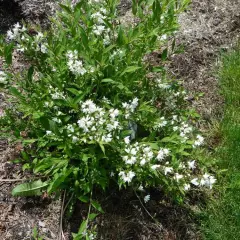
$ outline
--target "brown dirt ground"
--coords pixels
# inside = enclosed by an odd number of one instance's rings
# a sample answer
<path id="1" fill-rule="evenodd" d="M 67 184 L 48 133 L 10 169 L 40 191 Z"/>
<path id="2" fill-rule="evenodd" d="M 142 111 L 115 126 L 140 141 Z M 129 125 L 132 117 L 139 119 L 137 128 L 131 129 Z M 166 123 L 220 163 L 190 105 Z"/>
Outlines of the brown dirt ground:
<path id="1" fill-rule="evenodd" d="M 226 50 L 237 42 L 240 29 L 240 0 L 227 1 L 223 0 L 193 0 L 189 10 L 179 16 L 180 30 L 177 34 L 177 44 L 185 46 L 185 52 L 170 57 L 169 70 L 174 76 L 183 80 L 185 86 L 193 97 L 193 104 L 199 111 L 207 122 L 220 115 L 223 102 L 218 91 L 218 83 L 215 74 L 219 53 Z M 174 205 L 164 197 L 161 192 L 156 190 L 151 190 L 151 199 L 145 208 L 158 219 L 158 224 L 150 218 L 134 194 L 130 192 L 120 192 L 113 190 L 105 195 L 99 194 L 99 199 L 106 213 L 98 218 L 95 223 L 98 227 L 98 239 L 107 240 L 146 240 L 150 239 L 177 240 L 194 240 L 201 239 L 197 225 L 197 222 L 192 213 L 187 207 Z M 16 184 L 15 180 L 21 178 L 31 178 L 31 175 L 22 172 L 20 165 L 11 162 L 19 153 L 18 147 L 9 145 L 7 140 L 0 137 L 0 179 L 5 179 L 5 181 L 0 181 L 0 235 L 2 240 L 18 240 L 31 239 L 32 229 L 36 226 L 45 239 L 57 239 L 60 215 L 61 201 L 48 198 L 12 198 L 11 191 Z M 51 12 L 52 7 L 44 1 L 32 0 L 16 0 L 19 4 L 23 15 L 28 19 L 45 24 L 47 13 Z M 76 231 L 86 210 L 86 206 L 77 203 L 72 219 L 64 225 L 66 239 L 70 239 L 70 231 Z M 0 15 L 6 24 L 0 24 L 0 31 L 6 31 L 16 18 L 12 16 L 11 11 L 6 12 L 1 6 L 1 2 L 6 0 L 0 0 Z M 6 107 L 6 97 L 2 91 L 0 95 L 0 110 Z M 130 1 L 123 1 L 119 12 L 124 13 L 129 7 Z M 205 95 L 197 102 L 193 95 L 202 91 Z M 21 64 L 17 62 L 16 69 Z M 12 180 L 7 183 L 6 178 Z M 191 209 L 197 207 L 192 204 Z"/>

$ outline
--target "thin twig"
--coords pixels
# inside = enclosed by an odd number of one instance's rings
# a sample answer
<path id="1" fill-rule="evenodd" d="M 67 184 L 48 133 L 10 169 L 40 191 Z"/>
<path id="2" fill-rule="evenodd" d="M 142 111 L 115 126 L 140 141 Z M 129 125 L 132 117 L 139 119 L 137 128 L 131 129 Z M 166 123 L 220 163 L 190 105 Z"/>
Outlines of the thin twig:
<path id="1" fill-rule="evenodd" d="M 64 205 L 66 193 L 66 190 L 64 190 L 64 193 L 62 202 L 60 219 L 59 234 L 59 235 L 58 239 L 61 240 L 62 240 L 62 227 L 63 215 Z"/>
<path id="2" fill-rule="evenodd" d="M 72 193 L 72 194 L 65 206 L 63 211 L 63 215 L 64 215 L 66 210 L 74 195 L 74 193 Z"/>
<path id="3" fill-rule="evenodd" d="M 140 198 L 134 189 L 134 192 L 138 199 L 140 203 L 146 212 L 156 224 L 159 224 L 159 222 L 151 215 L 142 202 Z M 162 229 L 157 226 L 159 228 L 160 232 L 161 230 Z"/>
<path id="4" fill-rule="evenodd" d="M 0 182 L 12 182 L 23 181 L 27 181 L 31 179 L 0 179 Z"/>
<path id="5" fill-rule="evenodd" d="M 65 236 L 64 235 L 63 230 L 62 232 L 62 236 L 64 240 L 66 240 Z"/>
<path id="6" fill-rule="evenodd" d="M 134 189 L 134 192 L 138 199 L 140 203 L 146 212 L 152 219 L 152 220 L 156 221 L 152 215 L 151 215 L 142 202 L 140 198 Z"/>

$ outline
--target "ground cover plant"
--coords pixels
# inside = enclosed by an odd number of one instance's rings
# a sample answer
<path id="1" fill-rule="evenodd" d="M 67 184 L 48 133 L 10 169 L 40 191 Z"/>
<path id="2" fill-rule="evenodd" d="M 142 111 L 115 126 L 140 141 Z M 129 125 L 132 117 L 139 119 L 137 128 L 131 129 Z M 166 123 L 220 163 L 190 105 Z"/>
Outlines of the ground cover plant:
<path id="1" fill-rule="evenodd" d="M 221 91 L 225 99 L 224 117 L 222 122 L 220 125 L 221 145 L 218 147 L 216 157 L 218 160 L 218 165 L 221 170 L 222 174 L 221 182 L 219 184 L 219 188 L 216 194 L 217 195 L 209 204 L 208 209 L 205 213 L 205 218 L 203 222 L 203 228 L 206 239 L 225 239 L 223 240 L 232 239 L 240 239 L 240 220 L 239 222 L 240 206 L 239 181 L 240 177 L 239 172 L 240 164 L 239 160 L 240 146 L 239 144 L 240 134 L 239 120 L 240 114 L 239 108 L 240 104 L 240 83 L 239 79 L 240 75 L 240 70 L 239 66 L 240 62 L 240 52 L 239 48 L 227 53 L 222 56 L 222 65 L 219 70 L 219 78 Z"/>
<path id="2" fill-rule="evenodd" d="M 150 187 L 161 187 L 167 195 L 180 203 L 187 191 L 201 187 L 211 189 L 216 180 L 208 171 L 204 163 L 198 159 L 199 147 L 204 144 L 204 139 L 195 127 L 198 116 L 188 105 L 186 92 L 179 81 L 169 79 L 163 66 L 153 67 L 146 60 L 146 55 L 160 48 L 162 61 L 166 60 L 170 51 L 174 51 L 174 43 L 169 47 L 165 44 L 177 28 L 176 17 L 186 6 L 187 1 L 132 1 L 132 11 L 136 18 L 132 26 L 121 24 L 117 14 L 118 1 L 111 0 L 107 1 L 74 1 L 60 5 L 62 9 L 52 21 L 51 29 L 44 31 L 38 27 L 31 29 L 23 24 L 17 24 L 7 34 L 7 39 L 2 39 L 1 53 L 5 58 L 5 68 L 0 73 L 0 83 L 10 96 L 12 107 L 6 110 L 1 119 L 1 124 L 7 136 L 9 130 L 13 132 L 16 140 L 22 144 L 21 160 L 24 164 L 22 168 L 32 170 L 36 175 L 38 180 L 19 185 L 13 191 L 13 195 L 27 196 L 40 195 L 44 192 L 50 193 L 59 193 L 63 190 L 84 202 L 90 202 L 88 216 L 79 229 L 79 233 L 74 235 L 75 239 L 90 239 L 95 237 L 88 227 L 88 222 L 97 216 L 91 212 L 91 206 L 101 212 L 101 207 L 94 199 L 94 190 L 100 188 L 106 191 L 112 183 L 120 188 L 130 187 L 139 192 Z M 22 54 L 29 63 L 29 69 L 19 74 L 14 74 L 11 70 L 12 53 L 14 49 Z M 147 202 L 151 196 L 145 195 L 143 200 Z"/>

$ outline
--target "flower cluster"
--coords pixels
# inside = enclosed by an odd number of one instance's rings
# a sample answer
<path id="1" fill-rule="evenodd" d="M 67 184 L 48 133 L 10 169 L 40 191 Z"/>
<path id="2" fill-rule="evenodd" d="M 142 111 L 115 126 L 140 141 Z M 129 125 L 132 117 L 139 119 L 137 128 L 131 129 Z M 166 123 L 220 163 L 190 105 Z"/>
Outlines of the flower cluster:
<path id="1" fill-rule="evenodd" d="M 130 183 L 135 175 L 135 173 L 131 171 L 127 172 L 127 173 L 123 171 L 122 170 L 119 174 L 120 178 L 125 182 Z"/>
<path id="2" fill-rule="evenodd" d="M 139 102 L 138 98 L 134 98 L 132 101 L 122 103 L 123 108 L 125 109 L 125 118 L 128 119 L 133 112 L 134 114 L 134 112 L 138 105 L 138 100 Z"/>
<path id="3" fill-rule="evenodd" d="M 210 175 L 207 173 L 206 173 L 201 177 L 203 178 L 195 178 L 191 180 L 191 183 L 196 186 L 205 186 L 210 188 L 211 190 L 213 186 L 213 185 L 216 181 L 216 178 L 215 177 Z"/>
<path id="4" fill-rule="evenodd" d="M 164 82 L 163 82 L 161 78 L 157 78 L 156 80 L 155 78 L 155 82 L 158 88 L 163 89 L 169 89 L 170 87 L 170 85 L 168 83 Z"/>
<path id="5" fill-rule="evenodd" d="M 124 151 L 124 154 L 122 158 L 126 165 L 130 165 L 137 164 L 141 166 L 143 166 L 151 161 L 154 155 L 150 147 L 147 146 L 143 144 L 141 145 L 137 142 L 132 145 L 130 145 L 129 137 L 126 137 L 124 140 L 127 145 Z"/>
<path id="6" fill-rule="evenodd" d="M 99 9 L 99 12 L 93 13 L 91 16 L 97 23 L 102 24 L 104 23 L 104 19 L 106 19 L 106 15 L 107 11 L 106 9 L 102 7 L 102 8 Z"/>
<path id="7" fill-rule="evenodd" d="M 48 46 L 46 42 L 45 44 L 45 41 L 43 33 L 39 32 L 38 33 L 34 38 L 34 41 L 32 43 L 33 48 L 34 46 L 36 47 L 36 51 L 39 51 L 43 53 L 47 53 L 48 49 Z"/>
<path id="8" fill-rule="evenodd" d="M 86 74 L 87 70 L 83 67 L 83 62 L 80 60 L 78 60 L 78 51 L 76 50 L 72 51 L 68 51 L 67 53 L 67 57 L 68 59 L 67 66 L 68 66 L 70 71 L 74 74 L 78 75 L 82 75 Z"/>
<path id="9" fill-rule="evenodd" d="M 17 23 L 13 26 L 15 27 L 11 30 L 8 30 L 7 34 L 7 38 L 10 40 L 16 40 L 21 34 L 22 33 L 26 31 L 26 30 L 25 26 L 20 27 L 22 26 L 18 23 Z"/>
<path id="10" fill-rule="evenodd" d="M 59 91 L 59 89 L 55 88 L 53 88 L 50 84 L 49 89 L 49 91 L 50 95 L 53 100 L 58 99 L 65 99 L 66 97 L 63 92 Z"/>
<path id="11" fill-rule="evenodd" d="M 94 140 L 94 141 L 107 143 L 111 142 L 116 131 L 123 129 L 118 120 L 119 113 L 120 113 L 118 109 L 114 109 L 106 110 L 102 108 L 97 106 L 92 100 L 87 100 L 81 104 L 81 112 L 82 112 L 84 116 L 77 121 L 79 127 L 82 131 L 85 137 L 85 141 L 90 140 L 90 141 Z"/>
<path id="12" fill-rule="evenodd" d="M 150 146 L 136 142 L 133 144 L 130 143 L 130 137 L 124 138 L 125 148 L 122 157 L 126 170 L 121 170 L 119 174 L 121 182 L 130 184 L 135 176 L 137 182 L 147 170 L 151 176 L 152 171 L 157 171 L 164 175 L 166 179 L 171 181 L 172 178 L 175 181 L 176 185 L 186 191 L 191 190 L 191 185 L 201 187 L 205 186 L 211 189 L 213 185 L 216 181 L 216 179 L 208 174 L 201 175 L 197 174 L 196 168 L 198 168 L 196 160 L 182 161 L 177 165 L 172 160 L 171 153 L 170 149 L 166 148 L 161 148 L 156 152 L 152 150 Z"/>
<path id="13" fill-rule="evenodd" d="M 204 139 L 201 135 L 197 135 L 196 138 L 196 139 L 193 145 L 194 148 L 202 145 L 204 141 Z"/>

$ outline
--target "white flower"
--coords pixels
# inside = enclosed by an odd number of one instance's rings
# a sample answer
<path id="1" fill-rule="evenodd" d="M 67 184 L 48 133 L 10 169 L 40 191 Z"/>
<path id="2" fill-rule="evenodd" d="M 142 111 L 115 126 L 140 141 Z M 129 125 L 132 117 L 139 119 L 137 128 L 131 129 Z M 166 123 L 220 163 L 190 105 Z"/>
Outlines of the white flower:
<path id="1" fill-rule="evenodd" d="M 153 170 L 155 170 L 161 166 L 159 165 L 152 165 L 151 168 Z"/>
<path id="2" fill-rule="evenodd" d="M 14 33 L 10 30 L 8 30 L 7 33 L 7 37 L 9 40 L 13 40 L 15 37 Z"/>
<path id="3" fill-rule="evenodd" d="M 205 185 L 209 187 L 211 190 L 213 185 L 217 180 L 212 176 L 210 176 L 208 180 L 207 179 Z"/>
<path id="4" fill-rule="evenodd" d="M 83 66 L 83 62 L 79 60 L 78 59 L 78 51 L 76 50 L 72 51 L 68 51 L 66 55 L 68 59 L 67 66 L 68 64 L 69 69 L 73 74 L 80 75 L 84 75 L 87 71 Z"/>
<path id="5" fill-rule="evenodd" d="M 188 168 L 191 169 L 195 169 L 196 168 L 195 164 L 195 160 L 191 161 L 189 161 L 188 164 Z"/>
<path id="6" fill-rule="evenodd" d="M 144 191 L 144 189 L 142 185 L 140 185 L 138 189 L 140 191 Z"/>
<path id="7" fill-rule="evenodd" d="M 99 23 L 104 23 L 104 19 L 107 17 L 103 15 L 99 12 L 95 12 L 97 13 L 94 13 L 90 16 L 97 21 Z"/>
<path id="8" fill-rule="evenodd" d="M 132 165 L 136 163 L 137 159 L 137 158 L 132 156 L 132 157 L 128 159 L 124 162 L 126 162 L 126 164 L 128 164 Z"/>
<path id="9" fill-rule="evenodd" d="M 51 135 L 52 133 L 52 131 L 47 130 L 46 133 L 46 135 Z"/>
<path id="10" fill-rule="evenodd" d="M 55 122 L 60 123 L 62 122 L 61 119 L 54 117 L 56 118 L 51 119 Z"/>
<path id="11" fill-rule="evenodd" d="M 65 97 L 63 93 L 59 91 L 57 90 L 59 89 L 54 89 L 55 92 L 54 92 L 50 94 L 53 100 L 54 99 L 65 99 Z"/>
<path id="12" fill-rule="evenodd" d="M 125 108 L 127 112 L 132 112 L 133 113 L 137 107 L 138 105 L 138 98 L 134 98 L 131 103 L 131 100 L 129 103 L 123 102 L 125 103 L 122 103 L 123 108 Z M 128 118 L 129 117 L 129 113 L 128 113 L 126 115 L 128 114 Z"/>
<path id="13" fill-rule="evenodd" d="M 44 36 L 43 33 L 39 32 L 38 33 L 35 37 L 35 39 L 37 42 L 41 40 L 41 38 L 42 40 Z"/>
<path id="14" fill-rule="evenodd" d="M 72 142 L 75 143 L 79 141 L 79 138 L 75 136 L 72 137 Z"/>
<path id="15" fill-rule="evenodd" d="M 124 140 L 125 144 L 129 144 L 130 142 L 130 136 L 128 136 L 124 138 Z"/>
<path id="16" fill-rule="evenodd" d="M 102 141 L 108 143 L 112 141 L 112 135 L 110 133 L 104 136 L 102 136 Z"/>
<path id="17" fill-rule="evenodd" d="M 119 114 L 119 110 L 117 109 L 110 109 L 109 111 L 111 119 L 112 118 L 116 118 Z"/>
<path id="18" fill-rule="evenodd" d="M 164 34 L 160 36 L 158 36 L 158 40 L 160 41 L 164 41 L 167 40 L 167 36 L 168 35 Z"/>
<path id="19" fill-rule="evenodd" d="M 46 52 L 47 54 L 47 48 L 46 44 L 41 44 L 40 51 L 45 54 Z"/>
<path id="20" fill-rule="evenodd" d="M 99 25 L 95 25 L 93 29 L 93 33 L 99 36 L 100 35 L 104 32 L 105 28 L 105 26 Z"/>
<path id="21" fill-rule="evenodd" d="M 85 113 L 93 113 L 97 111 L 97 107 L 95 103 L 91 100 L 87 100 L 82 104 L 81 108 L 82 106 L 82 112 Z"/>
<path id="22" fill-rule="evenodd" d="M 135 175 L 135 173 L 131 171 L 130 171 L 126 174 L 125 172 L 121 171 L 119 174 L 119 175 L 124 182 L 126 182 L 130 183 Z"/>
<path id="23" fill-rule="evenodd" d="M 193 147 L 201 146 L 203 144 L 204 140 L 204 139 L 201 135 L 197 135 L 196 138 L 197 138 L 193 145 Z"/>
<path id="24" fill-rule="evenodd" d="M 146 195 L 144 198 L 144 202 L 147 203 L 150 199 L 150 195 Z"/>
<path id="25" fill-rule="evenodd" d="M 178 126 L 174 126 L 173 129 L 173 131 L 176 131 L 180 128 Z"/>
<path id="26" fill-rule="evenodd" d="M 177 182 L 184 177 L 182 176 L 184 175 L 182 175 L 178 173 L 176 173 L 174 177 L 174 178 Z"/>
<path id="27" fill-rule="evenodd" d="M 131 108 L 134 112 L 135 109 L 138 105 L 138 98 L 134 98 L 131 104 Z"/>
<path id="28" fill-rule="evenodd" d="M 137 152 L 136 148 L 132 148 L 130 152 L 130 154 L 135 155 L 137 154 Z"/>
<path id="29" fill-rule="evenodd" d="M 108 35 L 105 35 L 103 39 L 104 46 L 105 45 L 109 45 L 111 43 L 110 38 Z"/>
<path id="30" fill-rule="evenodd" d="M 198 178 L 195 178 L 191 180 L 191 183 L 196 186 L 200 185 L 199 184 L 199 182 Z"/>
<path id="31" fill-rule="evenodd" d="M 142 166 L 146 164 L 146 159 L 143 158 L 140 162 L 141 167 Z"/>
<path id="32" fill-rule="evenodd" d="M 174 121 L 177 121 L 178 116 L 176 115 L 174 115 L 172 116 Z"/>
<path id="33" fill-rule="evenodd" d="M 190 184 L 184 184 L 184 190 L 187 191 L 191 188 Z"/>
<path id="34" fill-rule="evenodd" d="M 157 158 L 160 162 L 161 161 L 163 160 L 165 156 L 163 151 L 161 149 L 158 153 Z"/>
<path id="35" fill-rule="evenodd" d="M 114 177 L 115 175 L 114 171 L 113 173 L 112 171 L 110 174 L 110 177 Z"/>
<path id="36" fill-rule="evenodd" d="M 152 157 L 153 159 L 153 152 L 152 151 L 147 153 L 147 157 L 151 159 Z"/>
<path id="37" fill-rule="evenodd" d="M 170 152 L 170 150 L 165 148 L 164 147 L 163 152 L 165 155 L 166 156 L 168 156 Z"/>
<path id="38" fill-rule="evenodd" d="M 21 30 L 21 27 L 19 23 L 17 23 L 13 26 L 15 27 L 11 30 L 13 31 L 9 30 L 7 32 L 7 37 L 9 40 L 13 40 L 19 37 L 22 31 L 23 32 L 27 29 L 24 27 L 23 26 Z"/>
<path id="39" fill-rule="evenodd" d="M 165 149 L 161 148 L 158 153 L 157 158 L 159 161 L 162 161 L 165 157 L 169 155 L 170 152 L 169 149 L 163 148 Z"/>
<path id="40" fill-rule="evenodd" d="M 164 167 L 164 174 L 167 175 L 167 174 L 172 172 L 173 170 L 173 168 L 171 167 Z"/>
<path id="41" fill-rule="evenodd" d="M 216 179 L 212 176 L 206 173 L 203 175 L 203 179 L 201 179 L 201 184 L 202 186 L 206 186 L 210 188 L 211 190 L 213 185 L 216 181 Z"/>
<path id="42" fill-rule="evenodd" d="M 110 104 L 110 100 L 104 96 L 102 99 L 102 101 L 108 104 Z"/>

